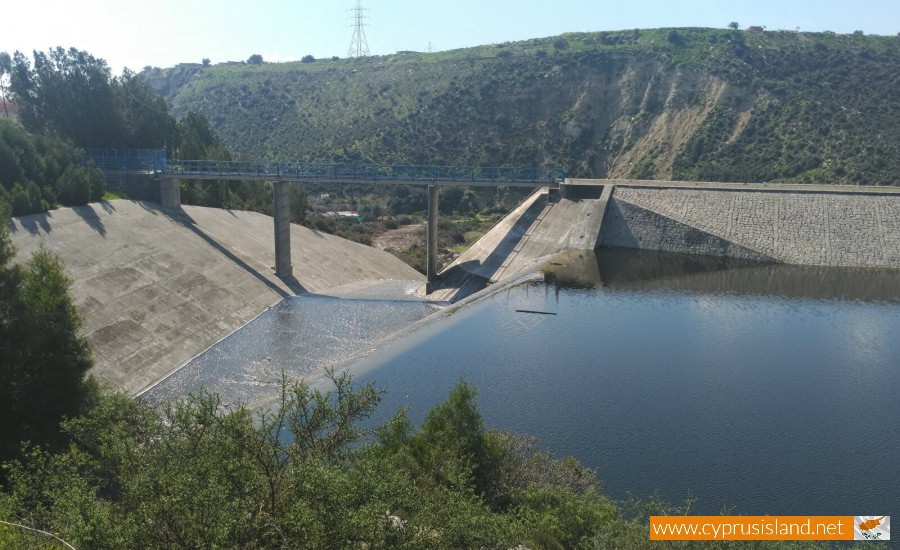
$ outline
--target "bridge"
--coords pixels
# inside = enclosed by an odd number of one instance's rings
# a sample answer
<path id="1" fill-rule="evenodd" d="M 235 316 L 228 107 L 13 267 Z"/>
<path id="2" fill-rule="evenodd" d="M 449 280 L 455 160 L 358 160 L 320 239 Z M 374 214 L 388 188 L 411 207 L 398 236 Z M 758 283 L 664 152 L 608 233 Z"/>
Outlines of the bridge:
<path id="1" fill-rule="evenodd" d="M 273 183 L 273 208 L 275 243 L 275 275 L 281 278 L 290 278 L 292 274 L 290 239 L 290 218 L 289 185 L 294 182 L 315 182 L 320 183 L 413 185 L 428 186 L 427 239 L 427 278 L 429 290 L 437 278 L 438 211 L 439 186 L 510 186 L 531 188 L 558 187 L 565 179 L 564 168 L 444 166 L 258 161 L 188 160 L 168 159 L 165 150 L 131 149 L 92 149 L 87 151 L 84 161 L 108 173 L 137 174 L 148 175 L 160 180 L 161 204 L 167 208 L 181 208 L 180 180 L 219 180 L 268 181 Z"/>

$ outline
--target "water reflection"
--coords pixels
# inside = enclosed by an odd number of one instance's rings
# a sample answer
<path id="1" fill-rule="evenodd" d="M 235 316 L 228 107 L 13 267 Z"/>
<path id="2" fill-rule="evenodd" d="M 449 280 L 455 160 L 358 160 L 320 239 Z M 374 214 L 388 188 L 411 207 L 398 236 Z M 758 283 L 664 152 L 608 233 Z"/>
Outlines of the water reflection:
<path id="1" fill-rule="evenodd" d="M 617 248 L 603 248 L 598 255 L 590 252 L 574 252 L 558 259 L 544 270 L 548 283 L 573 288 L 607 288 L 615 290 L 659 290 L 764 295 L 768 296 L 897 302 L 900 294 L 900 271 L 894 270 L 863 268 L 841 268 L 761 263 L 737 259 Z"/>
<path id="2" fill-rule="evenodd" d="M 419 422 L 430 407 L 443 400 L 461 376 L 479 388 L 478 403 L 489 426 L 535 434 L 556 453 L 573 455 L 598 470 L 609 494 L 622 499 L 629 492 L 645 497 L 657 492 L 672 503 L 696 495 L 700 511 L 716 514 L 726 508 L 741 514 L 842 514 L 851 509 L 897 509 L 900 499 L 892 489 L 900 484 L 900 440 L 890 432 L 900 417 L 900 314 L 898 273 L 870 270 L 789 267 L 647 252 L 604 250 L 597 256 L 579 253 L 559 260 L 545 270 L 544 279 L 502 290 L 419 333 L 403 345 L 381 350 L 359 364 L 362 382 L 371 380 L 388 391 L 382 406 L 385 416 L 400 406 L 411 406 L 411 419 Z M 551 312 L 557 315 L 535 315 L 521 310 Z"/>

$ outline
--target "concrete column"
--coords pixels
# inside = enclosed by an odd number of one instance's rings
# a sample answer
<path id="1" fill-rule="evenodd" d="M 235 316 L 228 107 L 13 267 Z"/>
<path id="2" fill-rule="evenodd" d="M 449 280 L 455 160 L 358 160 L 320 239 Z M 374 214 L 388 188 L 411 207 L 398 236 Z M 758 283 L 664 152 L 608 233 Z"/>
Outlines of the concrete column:
<path id="1" fill-rule="evenodd" d="M 161 193 L 161 203 L 164 208 L 177 209 L 181 207 L 180 192 L 180 182 L 175 179 L 160 179 Z"/>
<path id="2" fill-rule="evenodd" d="M 431 284 L 437 280 L 437 259 L 438 225 L 439 189 L 434 185 L 428 185 L 428 192 L 427 236 L 427 291 L 430 291 Z"/>
<path id="3" fill-rule="evenodd" d="M 275 254 L 275 275 L 281 278 L 287 278 L 292 276 L 290 236 L 290 207 L 289 182 L 279 181 L 273 182 L 274 220 Z"/>

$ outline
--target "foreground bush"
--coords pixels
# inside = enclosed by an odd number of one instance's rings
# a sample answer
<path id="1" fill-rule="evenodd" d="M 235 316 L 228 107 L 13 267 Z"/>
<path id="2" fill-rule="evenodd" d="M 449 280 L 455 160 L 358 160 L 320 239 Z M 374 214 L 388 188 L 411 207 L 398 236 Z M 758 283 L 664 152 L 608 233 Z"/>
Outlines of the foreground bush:
<path id="1" fill-rule="evenodd" d="M 215 395 L 198 395 L 166 407 L 161 414 L 123 396 L 105 396 L 85 415 L 62 424 L 73 444 L 64 452 L 54 453 L 30 446 L 23 461 L 7 464 L 8 488 L 0 497 L 0 543 L 3 548 L 62 547 L 56 536 L 77 548 L 512 548 L 640 548 L 648 545 L 647 527 L 638 520 L 625 521 L 614 504 L 602 495 L 594 475 L 571 459 L 558 461 L 535 449 L 532 439 L 484 430 L 471 387 L 461 382 L 445 402 L 431 411 L 420 429 L 414 431 L 402 412 L 383 426 L 368 429 L 363 422 L 375 409 L 381 394 L 371 385 L 353 388 L 348 375 L 333 376 L 334 390 L 323 394 L 302 384 L 285 384 L 280 403 L 270 411 L 255 415 L 243 408 L 229 412 Z"/>

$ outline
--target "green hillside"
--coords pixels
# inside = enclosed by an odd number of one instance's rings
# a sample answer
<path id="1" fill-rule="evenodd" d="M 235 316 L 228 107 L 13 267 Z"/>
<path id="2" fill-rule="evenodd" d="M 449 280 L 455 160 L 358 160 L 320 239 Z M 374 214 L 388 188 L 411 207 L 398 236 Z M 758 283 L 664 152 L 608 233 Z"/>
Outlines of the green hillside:
<path id="1" fill-rule="evenodd" d="M 144 70 L 140 78 L 166 97 L 179 118 L 192 110 L 205 115 L 230 149 L 246 157 L 390 163 L 465 164 L 562 164 L 571 176 L 701 180 L 897 184 L 900 177 L 900 37 L 773 32 L 758 35 L 744 31 L 689 28 L 580 33 L 438 53 L 413 53 L 355 59 L 256 65 L 240 63 Z"/>

